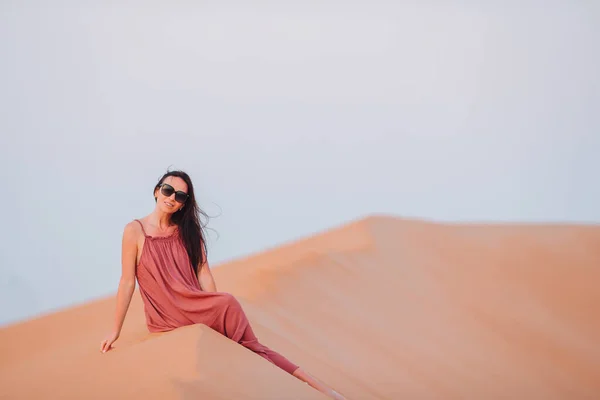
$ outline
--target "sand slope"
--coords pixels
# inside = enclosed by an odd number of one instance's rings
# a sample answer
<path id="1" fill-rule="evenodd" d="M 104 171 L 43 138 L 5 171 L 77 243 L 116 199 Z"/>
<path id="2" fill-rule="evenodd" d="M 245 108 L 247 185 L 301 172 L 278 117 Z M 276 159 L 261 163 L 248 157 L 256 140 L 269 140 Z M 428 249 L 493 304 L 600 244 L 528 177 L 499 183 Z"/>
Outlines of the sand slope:
<path id="1" fill-rule="evenodd" d="M 600 266 L 600 228 L 596 226 L 536 225 L 448 225 L 381 217 L 368 218 L 213 269 L 220 290 L 232 292 L 240 299 L 260 339 L 353 399 L 442 398 L 504 398 L 587 399 L 600 398 Z M 287 399 L 322 398 L 318 393 L 256 355 L 199 324 L 160 335 L 147 335 L 139 295 L 135 295 L 121 338 L 112 352 L 99 354 L 98 345 L 112 319 L 114 298 L 99 301 L 4 328 L 0 332 L 0 398 L 116 398 Z"/>

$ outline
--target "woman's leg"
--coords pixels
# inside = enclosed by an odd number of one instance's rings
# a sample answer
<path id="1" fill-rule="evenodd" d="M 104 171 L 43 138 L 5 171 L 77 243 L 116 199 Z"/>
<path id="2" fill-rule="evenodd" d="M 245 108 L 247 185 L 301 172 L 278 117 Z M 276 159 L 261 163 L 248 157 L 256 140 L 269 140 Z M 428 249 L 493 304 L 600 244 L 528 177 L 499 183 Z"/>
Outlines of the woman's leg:
<path id="1" fill-rule="evenodd" d="M 293 375 L 299 379 L 305 382 L 317 390 L 318 390 L 333 399 L 338 400 L 346 400 L 346 398 L 337 392 L 306 372 L 300 368 L 299 368 L 294 371 Z"/>
<path id="2" fill-rule="evenodd" d="M 220 332 L 232 340 L 240 344 L 249 349 L 301 380 L 333 399 L 338 400 L 347 400 L 343 396 L 301 369 L 296 365 L 280 354 L 261 344 L 256 337 L 240 304 L 234 296 L 225 293 L 222 298 L 223 306 L 221 317 L 217 319 L 217 323 L 212 328 Z"/>
<path id="3" fill-rule="evenodd" d="M 292 374 L 298 367 L 282 355 L 261 344 L 255 335 L 250 325 L 246 315 L 237 299 L 233 296 L 225 293 L 222 297 L 222 303 L 221 316 L 212 328 L 220 332 L 232 340 L 240 344 L 266 359 L 287 372 Z"/>

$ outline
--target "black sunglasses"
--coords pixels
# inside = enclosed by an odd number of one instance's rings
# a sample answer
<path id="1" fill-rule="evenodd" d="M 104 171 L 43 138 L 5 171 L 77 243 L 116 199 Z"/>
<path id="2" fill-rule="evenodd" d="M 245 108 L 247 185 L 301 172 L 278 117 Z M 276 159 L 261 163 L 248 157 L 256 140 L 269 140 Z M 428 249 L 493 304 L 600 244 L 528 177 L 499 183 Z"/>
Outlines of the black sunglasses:
<path id="1" fill-rule="evenodd" d="M 175 200 L 180 203 L 184 203 L 187 199 L 189 196 L 188 194 L 182 191 L 175 191 L 175 190 L 171 185 L 164 183 L 159 186 L 161 190 L 161 192 L 164 196 L 169 197 L 174 193 L 175 193 Z"/>

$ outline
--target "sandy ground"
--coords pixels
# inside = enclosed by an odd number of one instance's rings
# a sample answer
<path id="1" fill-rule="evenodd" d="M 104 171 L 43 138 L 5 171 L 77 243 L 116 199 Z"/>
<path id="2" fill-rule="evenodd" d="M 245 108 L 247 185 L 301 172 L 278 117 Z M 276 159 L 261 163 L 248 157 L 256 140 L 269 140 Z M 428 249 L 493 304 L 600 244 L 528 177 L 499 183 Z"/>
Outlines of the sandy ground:
<path id="1" fill-rule="evenodd" d="M 449 225 L 375 216 L 214 268 L 218 290 L 232 292 L 242 303 L 261 342 L 273 348 L 352 399 L 599 399 L 600 391 L 600 227 L 560 225 Z M 6 327 L 0 330 L 0 399 L 137 399 L 324 399 L 322 395 L 257 355 L 204 326 L 196 325 L 161 334 L 147 333 L 140 296 L 136 292 L 121 337 L 112 351 L 101 355 L 98 345 L 112 322 L 115 299 L 111 297 Z"/>

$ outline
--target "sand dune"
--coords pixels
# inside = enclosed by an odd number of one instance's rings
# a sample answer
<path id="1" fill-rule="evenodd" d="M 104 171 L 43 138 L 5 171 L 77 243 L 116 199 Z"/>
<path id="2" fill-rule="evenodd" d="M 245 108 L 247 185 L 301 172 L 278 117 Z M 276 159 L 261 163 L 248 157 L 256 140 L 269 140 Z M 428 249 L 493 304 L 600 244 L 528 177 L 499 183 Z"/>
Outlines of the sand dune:
<path id="1" fill-rule="evenodd" d="M 367 218 L 314 236 L 223 265 L 213 270 L 219 290 L 231 292 L 240 299 L 260 339 L 352 399 L 451 398 L 487 399 L 506 398 L 586 399 L 600 398 L 600 242 L 600 226 L 537 225 L 457 225 L 430 223 L 382 216 Z M 157 335 L 147 334 L 140 298 L 136 293 L 119 342 L 110 353 L 100 354 L 98 345 L 113 317 L 114 298 L 101 300 L 3 328 L 0 332 L 0 398 L 84 398 L 309 399 L 325 397 L 251 352 L 200 324 Z"/>

